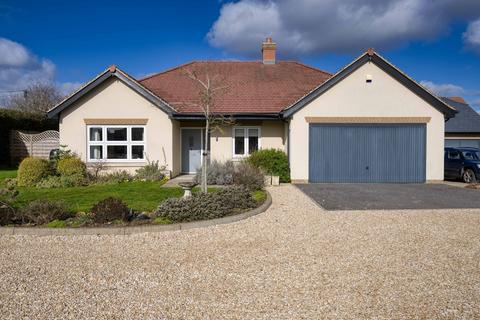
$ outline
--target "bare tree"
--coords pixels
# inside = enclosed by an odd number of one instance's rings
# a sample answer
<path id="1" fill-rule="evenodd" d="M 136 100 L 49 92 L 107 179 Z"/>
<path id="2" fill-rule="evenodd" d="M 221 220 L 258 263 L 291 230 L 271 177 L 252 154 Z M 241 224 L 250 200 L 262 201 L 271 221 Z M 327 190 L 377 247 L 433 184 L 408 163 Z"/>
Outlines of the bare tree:
<path id="1" fill-rule="evenodd" d="M 229 117 L 225 117 L 223 114 L 214 112 L 215 101 L 220 95 L 225 93 L 229 87 L 225 85 L 225 78 L 218 74 L 211 76 L 207 68 L 200 75 L 198 71 L 187 70 L 186 75 L 198 84 L 200 88 L 198 103 L 194 103 L 201 108 L 205 121 L 204 137 L 205 145 L 202 155 L 201 189 L 203 193 L 207 193 L 208 152 L 210 147 L 209 136 L 209 132 L 222 131 L 222 126 L 226 125 L 233 124 L 233 119 Z"/>
<path id="2" fill-rule="evenodd" d="M 16 95 L 10 98 L 7 104 L 7 108 L 15 109 L 23 111 L 41 113 L 45 113 L 59 102 L 61 101 L 62 95 L 59 91 L 56 86 L 51 83 L 47 82 L 40 82 L 31 85 L 25 90 L 23 94 Z"/>

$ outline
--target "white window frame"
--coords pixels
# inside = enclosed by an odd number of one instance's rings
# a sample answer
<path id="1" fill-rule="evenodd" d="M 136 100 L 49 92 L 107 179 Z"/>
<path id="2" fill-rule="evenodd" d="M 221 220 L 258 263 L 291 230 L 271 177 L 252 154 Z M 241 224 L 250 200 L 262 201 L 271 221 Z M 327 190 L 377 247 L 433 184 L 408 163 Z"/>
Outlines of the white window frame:
<path id="1" fill-rule="evenodd" d="M 127 162 L 142 163 L 146 162 L 147 154 L 147 131 L 146 126 L 142 125 L 87 125 L 87 162 L 101 162 L 112 163 Z M 127 141 L 107 141 L 107 128 L 127 128 Z M 107 159 L 107 146 L 127 146 L 127 159 Z M 90 128 L 102 128 L 102 141 L 90 141 Z M 144 150 L 143 159 L 132 159 L 132 146 L 143 146 Z M 102 146 L 102 159 L 91 159 L 90 148 L 92 146 Z M 143 128 L 143 141 L 132 141 L 132 133 L 131 135 L 132 128 Z"/>
<path id="2" fill-rule="evenodd" d="M 261 127 L 259 126 L 234 126 L 232 132 L 232 150 L 233 158 L 238 158 L 247 157 L 251 154 L 248 153 L 249 147 L 249 141 L 248 130 L 250 129 L 254 129 L 258 130 L 258 150 L 262 149 L 261 148 L 261 142 L 262 138 L 261 131 Z M 235 151 L 235 133 L 236 129 L 243 129 L 244 131 L 244 153 L 242 154 L 236 154 Z"/>

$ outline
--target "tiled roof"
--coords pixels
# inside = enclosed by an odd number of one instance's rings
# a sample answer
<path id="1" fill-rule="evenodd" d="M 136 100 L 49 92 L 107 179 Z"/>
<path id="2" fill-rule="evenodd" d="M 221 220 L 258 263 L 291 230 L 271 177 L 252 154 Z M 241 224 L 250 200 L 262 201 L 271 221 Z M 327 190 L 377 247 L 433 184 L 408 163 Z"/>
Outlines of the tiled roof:
<path id="1" fill-rule="evenodd" d="M 480 133 L 480 115 L 472 108 L 467 104 L 463 98 L 459 97 L 443 97 L 441 99 L 451 106 L 455 108 L 458 112 L 455 117 L 448 120 L 445 124 L 445 133 Z"/>
<path id="2" fill-rule="evenodd" d="M 177 111 L 183 113 L 198 113 L 202 111 L 198 104 L 201 88 L 199 84 L 188 76 L 188 72 L 195 72 L 199 78 L 204 80 L 206 73 L 216 83 L 212 87 L 223 87 L 215 100 L 214 112 L 231 113 L 278 113 L 332 76 L 328 73 L 296 62 L 282 61 L 272 64 L 266 65 L 261 62 L 215 61 L 207 61 L 205 62 L 193 62 L 138 80 L 141 84 L 163 99 Z"/>

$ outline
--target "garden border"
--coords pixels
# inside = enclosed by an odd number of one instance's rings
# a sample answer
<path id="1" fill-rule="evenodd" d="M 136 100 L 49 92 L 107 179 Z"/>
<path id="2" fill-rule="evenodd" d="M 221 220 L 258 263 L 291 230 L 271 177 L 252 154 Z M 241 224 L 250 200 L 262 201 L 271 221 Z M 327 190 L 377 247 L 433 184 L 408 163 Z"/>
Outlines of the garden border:
<path id="1" fill-rule="evenodd" d="M 25 227 L 0 227 L 0 236 L 13 235 L 53 236 L 97 235 L 127 235 L 151 232 L 157 232 L 174 231 L 191 229 L 231 223 L 243 220 L 266 211 L 272 203 L 272 199 L 270 193 L 265 190 L 267 196 L 264 202 L 258 207 L 243 213 L 209 220 L 204 220 L 181 223 L 177 223 L 164 225 L 151 225 L 153 224 L 122 227 L 90 227 L 68 228 Z"/>

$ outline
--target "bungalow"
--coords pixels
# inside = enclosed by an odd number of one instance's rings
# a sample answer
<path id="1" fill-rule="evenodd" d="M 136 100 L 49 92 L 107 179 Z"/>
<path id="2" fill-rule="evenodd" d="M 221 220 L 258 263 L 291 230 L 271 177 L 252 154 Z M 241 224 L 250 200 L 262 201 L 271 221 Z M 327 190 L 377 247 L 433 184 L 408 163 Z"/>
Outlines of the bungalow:
<path id="1" fill-rule="evenodd" d="M 443 180 L 443 156 L 445 121 L 455 116 L 456 110 L 425 89 L 374 51 L 370 49 L 334 75 L 297 62 L 276 60 L 276 45 L 269 37 L 262 45 L 262 61 L 201 61 L 189 63 L 137 80 L 115 66 L 110 67 L 48 112 L 48 117 L 59 117 L 61 143 L 77 153 L 88 163 L 102 161 L 112 168 L 132 170 L 141 166 L 148 160 L 158 160 L 167 167 L 172 176 L 193 172 L 201 165 L 204 142 L 202 138 L 204 117 L 198 102 L 201 88 L 186 73 L 208 73 L 211 78 L 220 78 L 226 90 L 218 95 L 212 108 L 213 112 L 233 118 L 234 122 L 210 133 L 210 158 L 216 160 L 239 160 L 262 148 L 274 148 L 283 150 L 288 154 L 293 182 L 424 182 L 428 180 Z"/>

